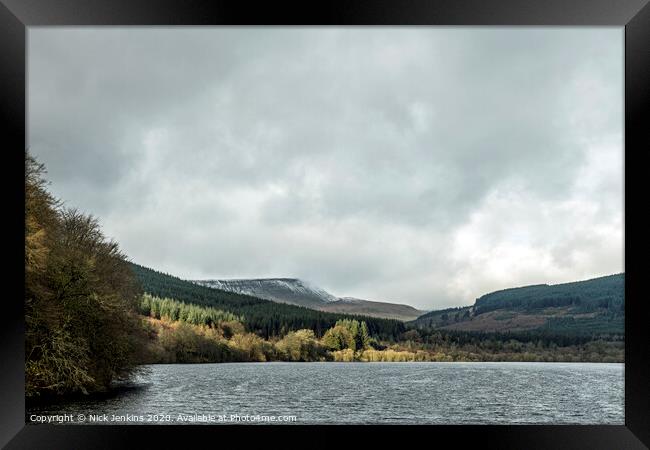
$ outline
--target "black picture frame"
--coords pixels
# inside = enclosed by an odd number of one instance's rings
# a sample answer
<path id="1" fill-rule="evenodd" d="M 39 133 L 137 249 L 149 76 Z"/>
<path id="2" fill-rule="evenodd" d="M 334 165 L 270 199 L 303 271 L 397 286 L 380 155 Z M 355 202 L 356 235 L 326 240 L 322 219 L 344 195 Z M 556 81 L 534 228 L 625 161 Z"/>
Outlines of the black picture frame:
<path id="1" fill-rule="evenodd" d="M 605 449 L 646 448 L 650 445 L 650 344 L 646 298 L 641 297 L 642 259 L 633 257 L 648 248 L 643 193 L 643 156 L 650 148 L 650 134 L 645 122 L 650 103 L 650 7 L 647 0 L 376 0 L 357 0 L 260 2 L 217 0 L 155 1 L 135 0 L 0 0 L 0 110 L 4 139 L 10 141 L 2 153 L 6 202 L 9 206 L 3 221 L 8 230 L 4 244 L 6 267 L 5 283 L 12 287 L 3 300 L 2 313 L 4 325 L 0 327 L 2 360 L 0 395 L 0 445 L 10 448 L 129 448 L 143 438 L 149 447 L 169 448 L 206 438 L 214 445 L 225 444 L 225 436 L 234 437 L 243 443 L 259 435 L 270 443 L 305 445 L 336 445 L 354 438 L 407 436 L 412 445 L 438 445 L 443 441 L 504 449 L 573 448 Z M 24 226 L 24 182 L 22 171 L 26 141 L 26 34 L 29 26 L 90 25 L 484 25 L 549 26 L 625 26 L 625 289 L 627 298 L 625 320 L 625 426 L 427 426 L 267 426 L 244 429 L 241 425 L 203 426 L 81 426 L 25 425 L 24 370 L 24 311 L 20 296 L 23 290 L 24 245 L 17 237 Z"/>

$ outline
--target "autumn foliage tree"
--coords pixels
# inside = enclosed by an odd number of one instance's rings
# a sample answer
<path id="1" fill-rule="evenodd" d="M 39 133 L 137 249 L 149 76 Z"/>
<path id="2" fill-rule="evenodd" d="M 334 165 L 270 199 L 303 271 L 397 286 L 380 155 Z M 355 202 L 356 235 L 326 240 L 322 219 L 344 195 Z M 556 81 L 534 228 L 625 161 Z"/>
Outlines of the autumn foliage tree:
<path id="1" fill-rule="evenodd" d="M 46 393 L 90 392 L 105 389 L 112 381 L 129 375 L 135 368 L 143 329 L 135 313 L 140 292 L 126 259 L 116 243 L 105 238 L 96 219 L 73 209 L 64 208 L 46 189 L 45 168 L 26 152 L 25 193 L 25 307 L 26 329 L 26 393 L 28 397 Z"/>
<path id="2" fill-rule="evenodd" d="M 309 329 L 302 329 L 294 332 L 290 332 L 275 344 L 284 360 L 292 361 L 314 361 L 325 360 L 327 356 L 326 348 L 322 346 L 316 337 L 313 331 Z"/>

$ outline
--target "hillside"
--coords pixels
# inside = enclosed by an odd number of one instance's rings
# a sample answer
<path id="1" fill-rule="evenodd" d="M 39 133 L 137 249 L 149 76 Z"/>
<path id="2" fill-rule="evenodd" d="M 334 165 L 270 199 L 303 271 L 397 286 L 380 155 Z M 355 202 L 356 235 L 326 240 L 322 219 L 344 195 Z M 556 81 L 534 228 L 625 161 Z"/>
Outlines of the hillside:
<path id="1" fill-rule="evenodd" d="M 502 290 L 483 295 L 471 306 L 434 311 L 423 315 L 410 323 L 419 328 L 434 328 L 448 330 L 490 332 L 506 332 L 536 330 L 572 334 L 624 334 L 624 274 L 618 274 L 582 281 L 553 285 L 536 285 Z"/>
<path id="2" fill-rule="evenodd" d="M 248 295 L 275 302 L 295 305 L 326 312 L 349 314 L 406 321 L 412 320 L 425 313 L 407 305 L 374 301 L 345 297 L 336 297 L 323 289 L 303 280 L 292 278 L 268 278 L 266 279 L 237 279 L 215 280 L 194 280 L 196 284 L 229 292 Z"/>
<path id="3" fill-rule="evenodd" d="M 354 314 L 361 314 L 373 317 L 390 318 L 406 321 L 413 320 L 425 313 L 408 305 L 383 302 L 372 301 L 348 297 L 343 297 L 336 301 L 328 303 L 318 308 L 323 311 Z"/>
<path id="4" fill-rule="evenodd" d="M 569 306 L 580 312 L 592 312 L 599 308 L 603 308 L 613 311 L 624 311 L 624 274 L 616 274 L 582 281 L 552 285 L 536 285 L 502 290 L 487 294 L 476 300 L 475 305 L 478 314 L 498 309 L 509 308 L 516 308 L 530 311 L 548 307 L 558 307 Z"/>
<path id="5" fill-rule="evenodd" d="M 283 335 L 290 330 L 311 329 L 319 336 L 341 319 L 354 318 L 365 321 L 372 336 L 382 339 L 395 339 L 406 329 L 403 322 L 373 317 L 355 316 L 325 312 L 283 303 L 278 303 L 243 294 L 207 287 L 131 263 L 131 267 L 144 292 L 163 298 L 169 298 L 202 306 L 210 306 L 242 317 L 247 330 L 266 338 Z"/>

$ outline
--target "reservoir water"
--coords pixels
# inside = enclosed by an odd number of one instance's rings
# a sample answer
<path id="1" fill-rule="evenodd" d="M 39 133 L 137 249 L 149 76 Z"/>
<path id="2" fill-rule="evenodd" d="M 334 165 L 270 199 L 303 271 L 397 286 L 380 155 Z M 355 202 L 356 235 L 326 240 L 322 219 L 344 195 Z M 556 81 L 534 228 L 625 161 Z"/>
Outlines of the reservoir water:
<path id="1" fill-rule="evenodd" d="M 327 363 L 250 363 L 150 365 L 134 379 L 133 387 L 109 398 L 73 401 L 30 408 L 26 413 L 27 423 L 45 419 L 36 416 L 70 415 L 63 423 L 128 424 L 204 423 L 209 424 L 257 423 L 308 424 L 624 424 L 624 364 L 566 363 Z"/>

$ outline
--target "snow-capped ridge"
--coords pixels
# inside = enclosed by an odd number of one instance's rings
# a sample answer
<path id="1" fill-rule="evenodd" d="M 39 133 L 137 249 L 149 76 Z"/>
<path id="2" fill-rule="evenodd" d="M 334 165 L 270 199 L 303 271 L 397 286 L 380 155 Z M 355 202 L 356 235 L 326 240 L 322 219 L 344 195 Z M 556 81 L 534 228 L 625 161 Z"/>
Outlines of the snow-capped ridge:
<path id="1" fill-rule="evenodd" d="M 308 282 L 295 278 L 259 278 L 255 279 L 230 279 L 198 280 L 193 282 L 201 285 L 226 291 L 250 295 L 264 299 L 279 302 L 311 307 L 327 304 L 338 300 L 338 298 L 324 290 Z"/>

